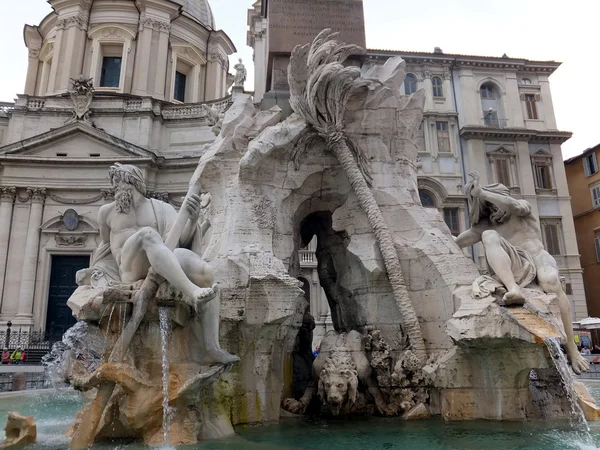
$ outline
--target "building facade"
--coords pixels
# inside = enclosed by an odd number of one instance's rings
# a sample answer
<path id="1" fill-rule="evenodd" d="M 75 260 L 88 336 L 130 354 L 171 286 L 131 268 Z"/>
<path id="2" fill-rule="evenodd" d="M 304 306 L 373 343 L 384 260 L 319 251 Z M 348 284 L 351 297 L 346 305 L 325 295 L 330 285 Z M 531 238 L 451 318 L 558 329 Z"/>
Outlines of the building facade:
<path id="1" fill-rule="evenodd" d="M 0 104 L 0 328 L 12 321 L 13 328 L 53 331 L 59 337 L 74 321 L 65 302 L 75 287 L 75 271 L 89 265 L 89 258 L 99 241 L 97 214 L 99 207 L 113 198 L 107 170 L 116 161 L 138 165 L 147 177 L 149 194 L 179 206 L 204 145 L 214 141 L 214 118 L 231 104 L 226 90 L 230 84 L 228 56 L 237 51 L 224 31 L 218 31 L 207 0 L 49 0 L 53 10 L 38 26 L 25 26 L 24 37 L 30 56 L 24 92 L 15 102 Z M 78 97 L 71 94 L 73 81 L 82 76 L 81 80 L 91 79 L 94 87 L 84 117 L 77 117 Z"/>
<path id="2" fill-rule="evenodd" d="M 369 49 L 362 67 L 364 72 L 374 65 L 382 65 L 389 57 L 400 56 L 406 61 L 406 77 L 402 94 L 409 94 L 423 88 L 426 95 L 424 118 L 417 137 L 419 152 L 418 180 L 422 205 L 438 209 L 452 233 L 456 235 L 469 227 L 467 202 L 462 190 L 469 172 L 478 171 L 482 184 L 502 183 L 509 187 L 514 197 L 526 199 L 531 205 L 534 214 L 539 215 L 543 242 L 558 264 L 572 308 L 574 319 L 582 319 L 588 316 L 581 268 L 568 187 L 562 159 L 561 144 L 570 138 L 571 134 L 557 129 L 549 82 L 549 77 L 561 64 L 553 61 L 533 61 L 525 59 L 447 54 L 437 47 L 433 52 L 392 51 Z M 260 101 L 267 93 L 269 79 L 275 79 L 277 67 L 268 65 L 269 32 L 269 14 L 264 1 L 258 0 L 249 11 L 247 44 L 255 49 L 255 100 Z M 311 303 L 319 312 L 326 307 L 326 299 L 319 287 L 316 271 L 307 266 L 304 276 L 313 287 Z M 473 257 L 481 269 L 487 269 L 482 247 L 479 243 L 472 250 Z M 311 262 L 312 242 L 303 258 Z"/>
<path id="3" fill-rule="evenodd" d="M 588 310 L 591 317 L 600 317 L 600 212 L 600 173 L 598 163 L 600 159 L 600 144 L 586 150 L 578 156 L 568 159 L 564 163 L 571 199 L 577 242 L 581 255 L 581 263 Z"/>

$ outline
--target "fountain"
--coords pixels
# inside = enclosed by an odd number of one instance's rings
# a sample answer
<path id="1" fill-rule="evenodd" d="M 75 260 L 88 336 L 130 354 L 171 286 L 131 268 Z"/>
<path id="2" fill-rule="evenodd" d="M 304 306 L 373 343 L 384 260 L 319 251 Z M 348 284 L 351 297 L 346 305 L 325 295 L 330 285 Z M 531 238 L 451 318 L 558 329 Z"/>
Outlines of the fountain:
<path id="1" fill-rule="evenodd" d="M 331 432 L 347 437 L 346 446 L 368 445 L 377 438 L 385 449 L 404 441 L 403 429 L 426 448 L 450 448 L 433 440 L 438 434 L 459 442 L 467 427 L 476 440 L 501 435 L 527 440 L 518 428 L 457 424 L 445 426 L 441 421 L 405 422 L 440 415 L 445 421 L 572 419 L 578 433 L 587 420 L 598 417 L 596 405 L 579 385 L 576 390 L 557 340 L 565 339 L 573 368 L 579 372 L 587 368 L 569 345 L 571 324 L 564 322 L 565 298 L 549 258 L 540 263 L 540 248 L 527 252 L 511 244 L 513 223 L 531 231 L 528 242 L 539 238 L 539 229 L 525 201 L 514 199 L 499 186 L 480 186 L 475 172 L 466 188 L 472 207 L 472 229 L 454 240 L 437 211 L 420 206 L 416 174 L 417 148 L 412 142 L 423 115 L 424 94 L 399 95 L 405 63 L 397 57 L 361 76 L 359 68 L 342 64 L 347 56 L 363 50 L 337 42 L 335 34 L 326 29 L 311 44 L 295 48 L 288 73 L 293 114 L 286 118 L 279 107 L 258 112 L 249 96 L 237 91 L 232 105 L 219 121 L 217 140 L 205 147 L 180 212 L 155 199 L 145 199 L 145 178 L 135 166 L 115 164 L 110 173 L 116 200 L 100 209 L 102 241 L 89 268 L 77 274 L 79 287 L 68 302 L 79 321 L 107 340 L 102 362 L 88 366 L 75 357 L 62 366 L 61 378 L 94 396 L 79 413 L 69 433 L 73 450 L 107 440 L 132 438 L 150 445 L 180 445 L 219 437 L 223 446 L 244 442 L 244 448 L 283 448 L 332 415 L 344 418 L 330 423 Z M 331 309 L 334 329 L 324 337 L 318 358 L 301 358 L 306 377 L 293 377 L 291 350 L 305 351 L 312 324 L 299 282 L 298 248 L 317 236 L 317 270 Z M 492 273 L 482 275 L 460 248 L 482 240 Z M 271 427 L 282 427 L 287 445 L 268 435 Z M 328 448 L 325 438 L 316 431 L 312 448 Z M 299 421 L 266 426 L 292 414 Z M 541 428 L 539 436 L 552 441 L 554 431 Z M 568 448 L 560 438 L 545 448 Z M 560 373 L 562 383 L 548 381 Z M 246 429 L 246 423 L 265 426 Z"/>

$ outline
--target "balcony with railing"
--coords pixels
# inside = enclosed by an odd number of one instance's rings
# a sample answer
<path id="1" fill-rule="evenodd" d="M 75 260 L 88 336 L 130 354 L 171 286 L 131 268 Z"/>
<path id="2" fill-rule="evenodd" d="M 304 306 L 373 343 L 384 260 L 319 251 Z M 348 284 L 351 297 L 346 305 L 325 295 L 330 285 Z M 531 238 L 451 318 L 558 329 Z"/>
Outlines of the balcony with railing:
<path id="1" fill-rule="evenodd" d="M 10 102 L 0 102 L 0 116 L 6 116 L 10 111 L 14 109 L 15 105 L 14 103 Z"/>
<path id="2" fill-rule="evenodd" d="M 317 267 L 317 261 L 316 254 L 314 250 L 303 249 L 299 251 L 299 256 L 300 266 L 303 268 L 312 268 Z"/>
<path id="3" fill-rule="evenodd" d="M 495 115 L 487 115 L 481 119 L 482 125 L 488 128 L 499 129 L 503 129 L 508 128 L 508 120 L 499 118 Z"/>

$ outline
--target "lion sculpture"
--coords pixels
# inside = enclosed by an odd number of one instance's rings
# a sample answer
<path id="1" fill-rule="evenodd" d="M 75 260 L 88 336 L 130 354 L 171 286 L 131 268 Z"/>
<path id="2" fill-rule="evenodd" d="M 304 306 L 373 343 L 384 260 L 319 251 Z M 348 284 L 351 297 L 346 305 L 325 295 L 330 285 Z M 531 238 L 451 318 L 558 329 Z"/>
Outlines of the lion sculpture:
<path id="1" fill-rule="evenodd" d="M 364 408 L 364 396 L 359 395 L 359 386 L 365 387 L 374 400 L 377 408 L 381 414 L 388 415 L 393 413 L 383 399 L 381 392 L 372 377 L 372 370 L 366 354 L 362 336 L 357 330 L 339 334 L 334 331 L 329 331 L 322 340 L 319 353 L 313 364 L 313 382 L 305 391 L 301 399 L 288 398 L 283 401 L 282 406 L 286 411 L 298 414 L 304 414 L 316 392 L 333 415 L 343 414 L 356 411 Z M 357 403 L 361 403 L 360 407 Z"/>

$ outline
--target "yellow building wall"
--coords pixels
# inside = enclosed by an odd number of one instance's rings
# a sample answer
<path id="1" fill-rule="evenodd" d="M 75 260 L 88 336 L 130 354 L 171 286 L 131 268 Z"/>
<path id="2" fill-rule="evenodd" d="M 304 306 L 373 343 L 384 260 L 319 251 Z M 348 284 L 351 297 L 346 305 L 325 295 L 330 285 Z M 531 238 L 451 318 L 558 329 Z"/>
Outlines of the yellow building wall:
<path id="1" fill-rule="evenodd" d="M 600 182 L 600 170 L 595 174 L 589 177 L 585 177 L 583 158 L 579 157 L 565 164 L 565 168 L 573 213 L 577 242 L 580 255 L 580 261 L 583 271 L 583 279 L 589 316 L 600 317 L 600 264 L 597 259 L 594 240 L 596 236 L 600 236 L 600 208 L 594 209 L 591 195 L 590 186 Z M 598 161 L 600 161 L 600 148 L 594 149 Z"/>

